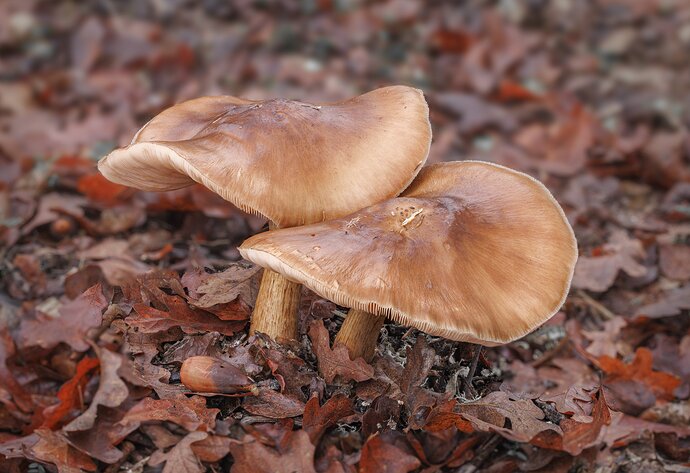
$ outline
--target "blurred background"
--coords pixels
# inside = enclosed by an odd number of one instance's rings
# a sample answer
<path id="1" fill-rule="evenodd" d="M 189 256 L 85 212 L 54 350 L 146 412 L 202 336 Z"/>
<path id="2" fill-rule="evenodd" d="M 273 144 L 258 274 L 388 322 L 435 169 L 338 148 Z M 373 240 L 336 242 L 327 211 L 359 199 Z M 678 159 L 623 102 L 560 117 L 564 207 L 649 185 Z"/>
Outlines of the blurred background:
<path id="1" fill-rule="evenodd" d="M 281 97 L 317 101 L 341 100 L 384 85 L 407 84 L 423 89 L 430 104 L 434 136 L 429 162 L 474 158 L 506 164 L 541 178 L 556 195 L 576 229 L 582 255 L 574 287 L 603 293 L 613 286 L 619 271 L 626 282 L 615 292 L 605 294 L 616 313 L 632 314 L 661 291 L 680 288 L 690 277 L 688 238 L 690 163 L 690 4 L 682 0 L 512 0 L 449 2 L 326 0 L 206 0 L 68 1 L 6 0 L 0 3 L 0 229 L 7 292 L 18 301 L 57 293 L 59 285 L 31 281 L 36 271 L 62 275 L 74 267 L 63 247 L 58 259 L 44 247 L 75 246 L 82 263 L 92 257 L 102 267 L 111 283 L 148 269 L 148 264 L 219 265 L 238 256 L 233 246 L 264 223 L 245 216 L 200 187 L 163 194 L 146 194 L 111 184 L 95 172 L 95 161 L 115 147 L 127 144 L 140 126 L 166 107 L 183 100 L 207 94 L 230 94 L 254 99 Z M 107 246 L 88 252 L 97 242 L 114 241 L 149 230 L 159 231 L 158 238 L 123 247 Z"/>

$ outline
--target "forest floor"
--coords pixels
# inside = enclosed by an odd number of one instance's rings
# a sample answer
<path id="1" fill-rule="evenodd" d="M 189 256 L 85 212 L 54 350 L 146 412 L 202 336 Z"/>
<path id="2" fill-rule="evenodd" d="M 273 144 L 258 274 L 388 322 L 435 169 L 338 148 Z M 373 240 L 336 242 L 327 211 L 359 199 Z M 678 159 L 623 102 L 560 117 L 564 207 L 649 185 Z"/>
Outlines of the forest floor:
<path id="1" fill-rule="evenodd" d="M 93 2 L 4 0 L 0 10 L 0 471 L 257 472 L 635 472 L 690 471 L 690 3 L 684 0 L 374 1 L 359 8 L 357 0 L 117 1 Z M 317 101 L 347 98 L 380 86 L 401 83 L 423 88 L 430 106 L 434 137 L 429 162 L 472 158 L 500 163 L 535 175 L 555 193 L 575 231 L 581 252 L 570 295 L 561 311 L 539 330 L 509 345 L 484 350 L 472 387 L 463 381 L 475 347 L 386 323 L 373 362 L 353 361 L 330 345 L 345 310 L 304 290 L 300 310 L 300 339 L 289 347 L 246 334 L 260 270 L 241 260 L 235 246 L 265 226 L 199 186 L 163 194 L 139 192 L 109 183 L 97 173 L 94 162 L 115 147 L 127 144 L 138 128 L 165 107 L 195 96 L 224 93 L 257 99 L 278 96 Z M 181 361 L 199 354 L 217 357 L 239 368 L 256 383 L 246 397 L 189 394 L 178 379 Z"/>

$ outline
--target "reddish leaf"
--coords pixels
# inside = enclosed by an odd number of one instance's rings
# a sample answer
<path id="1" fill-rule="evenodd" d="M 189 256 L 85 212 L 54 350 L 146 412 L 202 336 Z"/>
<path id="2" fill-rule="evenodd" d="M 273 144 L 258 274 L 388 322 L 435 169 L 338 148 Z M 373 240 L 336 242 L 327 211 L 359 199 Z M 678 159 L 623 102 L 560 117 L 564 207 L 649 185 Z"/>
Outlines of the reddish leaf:
<path id="1" fill-rule="evenodd" d="M 316 473 L 314 466 L 314 446 L 304 430 L 288 432 L 278 451 L 263 445 L 251 436 L 245 436 L 242 442 L 233 442 L 230 446 L 230 451 L 234 461 L 230 473 Z"/>
<path id="2" fill-rule="evenodd" d="M 206 462 L 217 462 L 221 460 L 230 453 L 229 448 L 233 440 L 227 437 L 216 435 L 209 435 L 209 436 L 201 440 L 192 443 L 191 448 L 192 450 L 199 460 Z"/>
<path id="3" fill-rule="evenodd" d="M 335 345 L 331 350 L 328 333 L 321 320 L 316 320 L 310 325 L 309 332 L 309 336 L 313 345 L 313 349 L 318 361 L 319 370 L 327 383 L 332 383 L 338 375 L 345 381 L 353 380 L 356 381 L 363 381 L 372 378 L 374 373 L 373 367 L 367 363 L 361 358 L 354 360 L 350 359 L 348 351 L 346 347 L 342 345 Z"/>
<path id="4" fill-rule="evenodd" d="M 150 465 L 155 466 L 165 462 L 165 466 L 162 473 L 175 473 L 179 472 L 192 473 L 202 473 L 206 470 L 194 452 L 192 446 L 193 443 L 201 441 L 207 438 L 208 434 L 204 432 L 191 432 L 186 436 L 169 451 L 165 453 L 158 451 L 153 454 L 149 462 Z"/>
<path id="5" fill-rule="evenodd" d="M 179 397 L 174 399 L 158 400 L 151 398 L 145 398 L 129 410 L 120 422 L 121 425 L 138 425 L 143 422 L 160 421 L 170 421 L 182 426 L 189 431 L 211 431 L 215 425 L 215 419 L 220 410 L 215 408 L 207 408 L 205 398 L 198 396 L 192 396 L 191 398 Z"/>
<path id="6" fill-rule="evenodd" d="M 191 301 L 197 307 L 207 309 L 219 304 L 226 304 L 239 299 L 249 306 L 253 306 L 255 300 L 258 292 L 259 279 L 261 267 L 252 265 L 248 267 L 237 264 L 231 266 L 223 272 L 212 274 L 205 274 L 195 288 L 196 297 Z"/>
<path id="7" fill-rule="evenodd" d="M 380 435 L 374 435 L 368 439 L 362 448 L 359 470 L 359 473 L 378 473 L 382 472 L 391 473 L 406 473 L 416 469 L 421 466 L 420 460 L 395 446 L 384 442 Z"/>
<path id="8" fill-rule="evenodd" d="M 556 438 L 554 442 L 545 442 L 544 444 L 534 443 L 547 448 L 556 449 L 565 451 L 574 456 L 580 455 L 586 449 L 597 444 L 600 433 L 604 427 L 610 424 L 611 420 L 611 415 L 604 396 L 603 390 L 600 388 L 593 396 L 594 403 L 592 413 L 592 421 L 586 423 L 567 418 L 562 420 L 559 425 L 563 431 L 563 438 Z"/>
<path id="9" fill-rule="evenodd" d="M 612 380 L 620 379 L 640 381 L 648 386 L 660 398 L 666 400 L 671 400 L 675 397 L 674 393 L 675 389 L 679 387 L 681 383 L 679 378 L 670 374 L 652 370 L 653 358 L 652 352 L 648 348 L 641 347 L 636 350 L 634 359 L 629 365 L 620 360 L 605 355 L 599 358 L 597 362 L 600 368 L 609 375 L 607 379 Z"/>
<path id="10" fill-rule="evenodd" d="M 548 431 L 552 434 L 558 436 L 562 434 L 561 430 L 558 426 L 544 421 L 544 414 L 533 402 L 526 400 L 511 400 L 506 393 L 499 391 L 490 393 L 482 399 L 458 405 L 455 410 L 461 414 L 463 418 L 469 421 L 476 430 L 484 432 L 495 432 L 510 440 L 521 442 L 529 442 L 539 435 Z M 506 420 L 510 420 L 510 428 L 505 428 Z"/>
<path id="11" fill-rule="evenodd" d="M 59 310 L 60 317 L 52 318 L 39 313 L 35 320 L 24 320 L 21 325 L 18 337 L 19 347 L 38 346 L 47 349 L 51 349 L 61 342 L 69 345 L 76 351 L 85 351 L 89 349 L 89 345 L 86 341 L 88 331 L 101 325 L 103 310 L 108 306 L 108 301 L 104 295 L 100 284 L 96 284 L 90 288 L 77 298 L 62 305 Z"/>
<path id="12" fill-rule="evenodd" d="M 636 440 L 646 432 L 659 433 L 671 433 L 676 435 L 681 438 L 686 438 L 690 437 L 690 427 L 684 426 L 675 426 L 661 423 L 651 422 L 644 420 L 618 412 L 611 412 L 611 424 L 604 428 L 600 438 L 608 445 L 615 447 L 622 447 Z"/>
<path id="13" fill-rule="evenodd" d="M 640 263 L 646 255 L 640 240 L 629 238 L 623 230 L 613 233 L 609 241 L 601 250 L 603 254 L 596 256 L 583 256 L 578 259 L 572 283 L 574 287 L 599 292 L 607 291 L 613 284 L 621 270 L 633 277 L 641 277 L 647 273 L 647 268 Z"/>
<path id="14" fill-rule="evenodd" d="M 465 53 L 474 42 L 474 37 L 464 31 L 443 29 L 439 29 L 432 34 L 431 42 L 439 51 L 447 53 Z"/>
<path id="15" fill-rule="evenodd" d="M 8 369 L 7 360 L 15 354 L 15 344 L 6 328 L 0 328 L 0 386 L 12 395 L 14 401 L 20 409 L 26 412 L 30 412 L 33 407 L 33 402 L 30 395 L 15 378 L 11 371 Z"/>
<path id="16" fill-rule="evenodd" d="M 126 319 L 127 324 L 138 329 L 144 333 L 155 333 L 165 331 L 174 327 L 179 327 L 186 333 L 203 333 L 213 331 L 228 335 L 232 335 L 243 328 L 249 315 L 249 309 L 245 311 L 232 322 L 222 320 L 207 311 L 191 309 L 181 297 L 164 295 L 164 302 L 168 311 L 159 310 L 144 304 L 134 304 L 133 308 L 135 312 Z"/>
<path id="17" fill-rule="evenodd" d="M 457 405 L 457 401 L 453 400 L 449 400 L 442 404 L 433 408 L 426 420 L 424 426 L 424 430 L 432 432 L 442 431 L 454 427 L 463 432 L 470 433 L 475 430 L 470 421 L 464 419 L 462 415 L 454 410 L 455 406 Z"/>
<path id="18" fill-rule="evenodd" d="M 86 175 L 79 179 L 77 187 L 78 191 L 86 196 L 89 200 L 109 206 L 114 206 L 127 201 L 133 195 L 133 189 L 113 182 L 107 179 L 99 172 L 94 174 Z"/>
<path id="19" fill-rule="evenodd" d="M 244 399 L 243 408 L 252 414 L 277 419 L 292 417 L 304 414 L 305 404 L 301 401 L 289 395 L 282 394 L 267 388 L 259 388 L 259 394 L 255 397 L 249 397 Z"/>
<path id="20" fill-rule="evenodd" d="M 499 84 L 496 94 L 498 100 L 506 102 L 515 101 L 534 101 L 539 100 L 542 98 L 518 83 L 508 79 L 504 79 Z"/>
<path id="21" fill-rule="evenodd" d="M 349 398 L 341 394 L 337 394 L 325 402 L 323 406 L 319 406 L 318 397 L 314 396 L 308 401 L 305 407 L 302 424 L 303 429 L 309 434 L 310 439 L 314 445 L 317 445 L 320 438 L 326 430 L 334 425 L 341 419 L 354 413 L 352 402 Z"/>
<path id="22" fill-rule="evenodd" d="M 637 316 L 653 318 L 657 318 L 675 316 L 681 314 L 683 310 L 690 310 L 690 284 L 686 284 L 685 286 L 667 291 L 662 294 L 656 302 L 643 306 L 637 310 Z"/>
<path id="23" fill-rule="evenodd" d="M 56 405 L 50 406 L 43 411 L 43 419 L 42 428 L 52 429 L 62 420 L 75 408 L 79 406 L 83 401 L 83 390 L 88 380 L 88 375 L 99 366 L 99 361 L 95 358 L 85 357 L 76 365 L 76 372 L 74 376 L 62 386 L 58 392 L 57 397 L 60 402 Z"/>
<path id="24" fill-rule="evenodd" d="M 37 429 L 34 433 L 26 437 L 7 442 L 0 445 L 0 454 L 8 458 L 25 458 L 36 461 L 55 464 L 60 472 L 71 473 L 77 473 L 83 470 L 96 471 L 96 465 L 88 456 L 72 447 L 61 433 L 45 429 Z"/>
<path id="25" fill-rule="evenodd" d="M 129 391 L 126 385 L 119 377 L 118 372 L 122 364 L 122 359 L 120 355 L 112 352 L 105 348 L 100 348 L 94 345 L 94 349 L 99 357 L 100 363 L 100 377 L 99 386 L 87 410 L 63 428 L 67 432 L 82 431 L 91 429 L 94 425 L 96 418 L 99 406 L 104 406 L 114 408 L 120 406 L 128 397 Z"/>
<path id="26" fill-rule="evenodd" d="M 515 142 L 535 157 L 534 162 L 535 167 L 561 176 L 571 176 L 583 168 L 586 163 L 588 149 L 592 146 L 598 124 L 595 116 L 582 104 L 576 103 L 561 113 L 557 122 L 549 126 L 535 125 L 524 127 L 515 138 Z"/>

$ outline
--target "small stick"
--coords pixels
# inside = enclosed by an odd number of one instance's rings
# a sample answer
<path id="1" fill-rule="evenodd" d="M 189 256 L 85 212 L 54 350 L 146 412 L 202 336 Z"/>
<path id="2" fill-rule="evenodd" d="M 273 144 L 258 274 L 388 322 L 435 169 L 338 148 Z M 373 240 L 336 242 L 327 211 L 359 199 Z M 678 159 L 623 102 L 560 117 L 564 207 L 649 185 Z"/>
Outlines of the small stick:
<path id="1" fill-rule="evenodd" d="M 477 345 L 472 360 L 467 376 L 463 379 L 466 390 L 470 396 L 475 397 L 478 395 L 472 383 L 477 368 L 481 353 L 482 348 L 481 345 Z"/>
<path id="2" fill-rule="evenodd" d="M 602 316 L 605 320 L 609 320 L 614 319 L 616 315 L 602 304 L 598 301 L 589 296 L 586 292 L 582 290 L 578 290 L 577 295 L 585 304 L 589 306 Z"/>
<path id="3" fill-rule="evenodd" d="M 467 377 L 467 381 L 470 386 L 476 372 L 482 349 L 482 345 L 476 345 L 476 349 L 473 357 Z"/>

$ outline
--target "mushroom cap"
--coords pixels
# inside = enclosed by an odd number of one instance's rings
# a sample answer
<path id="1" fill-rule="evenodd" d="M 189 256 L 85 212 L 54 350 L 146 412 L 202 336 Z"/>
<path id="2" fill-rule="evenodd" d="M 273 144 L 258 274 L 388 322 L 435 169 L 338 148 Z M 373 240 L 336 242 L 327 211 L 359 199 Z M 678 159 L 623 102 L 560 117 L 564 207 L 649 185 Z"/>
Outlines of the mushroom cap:
<path id="1" fill-rule="evenodd" d="M 428 106 L 420 90 L 402 86 L 394 86 L 379 89 L 339 103 L 315 105 L 289 100 L 250 101 L 227 96 L 199 98 L 176 105 L 156 116 L 137 133 L 129 146 L 114 151 L 99 161 L 98 168 L 111 181 L 149 191 L 163 191 L 176 189 L 199 182 L 245 211 L 265 216 L 279 227 L 300 225 L 342 216 L 369 205 L 398 195 L 414 178 L 426 160 L 431 140 Z"/>
<path id="2" fill-rule="evenodd" d="M 245 241 L 239 249 L 243 257 L 280 273 L 340 305 L 390 317 L 400 323 L 453 340 L 472 342 L 490 346 L 509 342 L 525 335 L 554 315 L 563 303 L 568 292 L 577 257 L 577 244 L 572 230 L 561 208 L 543 184 L 527 175 L 499 165 L 474 161 L 435 164 L 425 167 L 403 195 L 358 211 L 346 217 L 292 229 L 284 229 L 258 234 Z"/>

